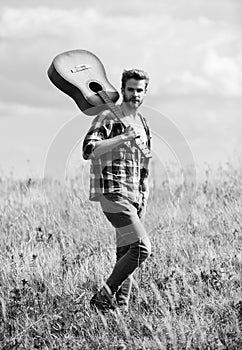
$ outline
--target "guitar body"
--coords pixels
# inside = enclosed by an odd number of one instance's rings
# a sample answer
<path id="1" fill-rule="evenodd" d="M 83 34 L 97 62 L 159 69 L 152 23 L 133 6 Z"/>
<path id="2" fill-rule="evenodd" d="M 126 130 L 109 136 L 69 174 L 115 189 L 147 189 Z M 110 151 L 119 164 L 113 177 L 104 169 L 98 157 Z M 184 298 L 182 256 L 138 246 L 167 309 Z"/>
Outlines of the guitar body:
<path id="1" fill-rule="evenodd" d="M 108 81 L 104 67 L 99 58 L 89 51 L 78 49 L 80 50 L 73 50 L 62 53 L 55 57 L 48 70 L 48 76 L 52 83 L 59 89 L 68 95 L 74 100 L 81 111 L 88 115 L 95 115 L 107 108 L 102 99 L 97 92 L 101 91 L 105 91 L 109 99 L 114 103 L 119 99 L 119 94 L 112 85 Z"/>

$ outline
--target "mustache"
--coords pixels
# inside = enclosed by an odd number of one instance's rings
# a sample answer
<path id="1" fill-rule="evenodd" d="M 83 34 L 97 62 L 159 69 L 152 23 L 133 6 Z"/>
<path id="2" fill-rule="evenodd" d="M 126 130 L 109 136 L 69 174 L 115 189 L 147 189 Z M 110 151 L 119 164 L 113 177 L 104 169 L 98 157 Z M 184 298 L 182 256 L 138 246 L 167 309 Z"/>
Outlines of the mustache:
<path id="1" fill-rule="evenodd" d="M 138 97 L 128 97 L 124 95 L 123 94 L 123 98 L 124 102 L 133 102 L 142 103 L 143 99 Z"/>

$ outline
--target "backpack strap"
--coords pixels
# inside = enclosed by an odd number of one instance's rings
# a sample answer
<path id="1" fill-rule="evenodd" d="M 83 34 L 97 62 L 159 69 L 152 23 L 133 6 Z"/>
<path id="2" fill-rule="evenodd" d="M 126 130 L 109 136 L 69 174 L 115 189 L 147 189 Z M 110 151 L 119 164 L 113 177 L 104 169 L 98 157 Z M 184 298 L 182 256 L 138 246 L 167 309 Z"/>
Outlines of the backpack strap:
<path id="1" fill-rule="evenodd" d="M 146 118 L 144 116 L 143 117 L 141 113 L 138 113 L 138 115 L 139 115 L 144 127 L 147 137 L 147 145 L 149 149 L 150 151 L 151 149 L 151 136 L 150 131 Z"/>
<path id="2" fill-rule="evenodd" d="M 151 136 L 150 131 L 146 118 L 139 113 L 137 114 L 139 115 L 145 130 L 147 137 L 147 146 L 150 151 L 151 149 Z M 144 166 L 141 170 L 141 183 L 143 183 L 144 179 L 148 177 L 149 173 L 149 158 L 145 158 L 144 162 Z"/>

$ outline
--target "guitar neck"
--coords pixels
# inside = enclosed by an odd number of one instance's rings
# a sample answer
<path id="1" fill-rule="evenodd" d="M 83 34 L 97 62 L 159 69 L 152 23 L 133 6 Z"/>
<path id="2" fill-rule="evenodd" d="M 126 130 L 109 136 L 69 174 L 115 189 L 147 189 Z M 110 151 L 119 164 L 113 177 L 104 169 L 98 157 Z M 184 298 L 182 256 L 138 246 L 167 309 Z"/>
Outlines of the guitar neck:
<path id="1" fill-rule="evenodd" d="M 126 127 L 128 126 L 124 121 L 123 123 L 122 117 L 122 113 L 120 109 L 109 97 L 106 92 L 102 90 L 103 91 L 99 91 L 98 94 L 108 106 L 113 113 L 120 122 Z"/>
<path id="2" fill-rule="evenodd" d="M 129 125 L 124 121 L 122 117 L 123 117 L 122 113 L 120 109 L 109 97 L 106 92 L 107 91 L 101 90 L 103 91 L 98 91 L 98 94 L 108 106 L 113 113 L 120 122 L 122 124 L 127 128 Z M 145 158 L 151 158 L 152 156 L 150 151 L 146 144 L 139 138 L 134 139 L 134 140 L 137 146 L 138 147 Z"/>

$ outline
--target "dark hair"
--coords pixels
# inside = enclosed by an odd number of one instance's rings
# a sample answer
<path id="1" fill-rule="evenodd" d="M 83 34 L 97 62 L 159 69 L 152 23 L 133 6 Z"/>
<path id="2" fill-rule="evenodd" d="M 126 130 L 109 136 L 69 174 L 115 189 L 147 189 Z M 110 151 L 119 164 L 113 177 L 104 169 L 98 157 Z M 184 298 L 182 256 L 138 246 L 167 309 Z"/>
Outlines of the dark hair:
<path id="1" fill-rule="evenodd" d="M 149 82 L 149 78 L 148 74 L 144 71 L 139 69 L 133 69 L 129 70 L 124 70 L 122 76 L 121 82 L 122 84 L 121 88 L 125 88 L 125 83 L 126 85 L 127 80 L 131 79 L 140 80 L 145 80 L 145 88 L 147 88 Z"/>

